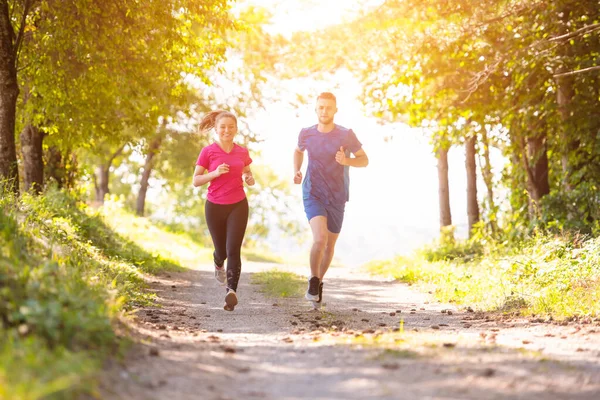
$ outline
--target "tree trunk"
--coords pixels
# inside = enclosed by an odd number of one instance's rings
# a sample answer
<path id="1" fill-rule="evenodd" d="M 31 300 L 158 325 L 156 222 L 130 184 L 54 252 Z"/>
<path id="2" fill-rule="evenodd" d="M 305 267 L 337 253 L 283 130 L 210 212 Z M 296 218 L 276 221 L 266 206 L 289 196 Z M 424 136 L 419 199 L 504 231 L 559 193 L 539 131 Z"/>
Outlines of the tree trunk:
<path id="1" fill-rule="evenodd" d="M 15 41 L 15 34 L 11 22 L 9 14 L 8 3 L 6 0 L 0 0 L 0 183 L 6 183 L 14 193 L 19 193 L 19 181 L 15 137 L 16 104 L 19 92 L 17 80 Z"/>
<path id="2" fill-rule="evenodd" d="M 37 127 L 27 123 L 20 136 L 21 142 L 21 150 L 23 158 L 24 182 L 24 187 L 25 191 L 31 191 L 36 194 L 39 194 L 43 188 L 44 180 L 44 164 L 42 147 L 44 135 Z"/>
<path id="3" fill-rule="evenodd" d="M 467 176 L 467 205 L 468 223 L 469 237 L 471 237 L 473 227 L 479 220 L 479 208 L 477 196 L 477 186 L 476 177 L 477 179 L 476 169 L 475 150 L 476 136 L 472 135 L 466 139 L 465 145 L 466 149 L 466 157 L 465 164 Z"/>
<path id="4" fill-rule="evenodd" d="M 107 163 L 108 164 L 99 164 L 96 166 L 95 177 L 95 182 L 96 202 L 99 204 L 104 204 L 104 200 L 105 196 L 109 193 L 109 174 L 111 165 Z"/>
<path id="5" fill-rule="evenodd" d="M 536 191 L 538 198 L 535 200 L 538 201 L 550 192 L 549 183 L 549 166 L 546 145 L 546 136 L 544 132 L 529 138 L 527 142 L 528 146 L 529 157 L 532 161 L 533 183 L 536 187 Z"/>
<path id="6" fill-rule="evenodd" d="M 549 193 L 548 170 L 548 160 L 546 148 L 546 140 L 545 133 L 541 133 L 527 139 L 527 145 L 523 136 L 519 142 L 521 150 L 521 161 L 526 172 L 528 192 L 531 200 L 529 212 L 532 217 L 536 217 L 539 209 L 539 203 L 542 197 Z"/>
<path id="7" fill-rule="evenodd" d="M 136 212 L 138 216 L 144 216 L 145 204 L 147 191 L 149 184 L 149 178 L 151 174 L 154 164 L 155 157 L 158 153 L 161 144 L 163 139 L 163 135 L 159 135 L 150 143 L 148 151 L 145 162 L 144 168 L 141 179 L 141 184 L 137 199 Z"/>
<path id="8" fill-rule="evenodd" d="M 441 146 L 437 153 L 438 163 L 439 198 L 440 216 L 440 228 L 452 225 L 452 221 L 451 214 L 449 194 L 448 163 L 448 149 Z"/>
<path id="9" fill-rule="evenodd" d="M 110 193 L 109 188 L 109 179 L 110 169 L 115 158 L 121 154 L 124 149 L 125 145 L 122 145 L 116 152 L 112 154 L 108 160 L 104 163 L 100 163 L 96 166 L 95 177 L 95 182 L 96 202 L 101 205 L 104 204 L 104 199 L 106 195 Z"/>
<path id="10" fill-rule="evenodd" d="M 483 153 L 484 163 L 482 163 L 480 158 L 480 167 L 482 172 L 482 176 L 487 190 L 487 200 L 489 216 L 488 217 L 489 221 L 488 223 L 493 235 L 495 235 L 498 229 L 496 218 L 496 214 L 493 187 L 493 175 L 490 161 L 489 142 L 485 128 L 482 131 L 482 138 L 481 142 L 483 147 Z"/>
<path id="11" fill-rule="evenodd" d="M 55 146 L 48 147 L 46 154 L 46 166 L 45 173 L 48 181 L 52 181 L 56 182 L 57 186 L 62 189 L 65 186 L 66 172 L 65 166 L 63 162 L 63 155 L 61 151 Z"/>

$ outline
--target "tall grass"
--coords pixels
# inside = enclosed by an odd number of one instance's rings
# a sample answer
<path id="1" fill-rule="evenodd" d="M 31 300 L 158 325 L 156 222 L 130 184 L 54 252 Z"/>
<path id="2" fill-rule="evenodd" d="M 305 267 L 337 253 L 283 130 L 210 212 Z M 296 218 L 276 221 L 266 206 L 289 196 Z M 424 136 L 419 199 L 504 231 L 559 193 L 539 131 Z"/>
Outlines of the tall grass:
<path id="1" fill-rule="evenodd" d="M 126 342 L 118 339 L 113 328 L 119 314 L 129 309 L 152 301 L 152 295 L 145 292 L 142 274 L 181 269 L 179 264 L 157 253 L 149 252 L 139 244 L 118 234 L 108 225 L 100 212 L 89 208 L 75 197 L 53 189 L 42 196 L 34 197 L 24 194 L 18 199 L 3 192 L 0 206 L 0 398 L 30 399 L 49 398 L 73 398 L 83 392 L 93 393 L 95 375 L 107 355 L 118 353 Z"/>
<path id="2" fill-rule="evenodd" d="M 372 262 L 365 267 L 374 274 L 382 274 L 407 282 L 417 284 L 432 291 L 439 300 L 472 306 L 485 310 L 492 310 L 549 316 L 560 319 L 578 316 L 599 317 L 600 310 L 600 238 L 583 238 L 576 236 L 537 235 L 533 238 L 516 246 L 499 248 L 494 246 L 476 247 L 477 251 L 468 256 L 449 247 L 447 253 L 442 246 L 425 248 L 409 257 L 398 257 L 392 260 Z M 472 245 L 460 243 L 461 250 Z"/>

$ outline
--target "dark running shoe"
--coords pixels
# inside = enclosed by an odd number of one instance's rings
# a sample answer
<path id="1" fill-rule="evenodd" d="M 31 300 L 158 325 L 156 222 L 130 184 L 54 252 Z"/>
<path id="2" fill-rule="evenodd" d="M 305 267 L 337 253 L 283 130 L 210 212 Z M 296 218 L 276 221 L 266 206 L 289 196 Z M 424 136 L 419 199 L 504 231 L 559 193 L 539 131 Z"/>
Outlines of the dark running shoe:
<path id="1" fill-rule="evenodd" d="M 314 276 L 309 279 L 308 288 L 305 295 L 305 298 L 310 301 L 318 301 L 319 297 L 319 289 L 320 281 L 318 277 Z"/>
<path id="2" fill-rule="evenodd" d="M 317 303 L 321 303 L 322 301 L 323 289 L 323 285 L 322 281 L 319 285 L 319 290 Z"/>

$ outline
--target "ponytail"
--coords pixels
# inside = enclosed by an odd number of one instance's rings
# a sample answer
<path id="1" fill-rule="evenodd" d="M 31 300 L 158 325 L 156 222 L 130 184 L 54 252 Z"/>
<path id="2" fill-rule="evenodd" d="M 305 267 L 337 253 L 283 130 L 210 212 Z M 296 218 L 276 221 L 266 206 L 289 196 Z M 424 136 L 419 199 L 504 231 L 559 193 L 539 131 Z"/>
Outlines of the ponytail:
<path id="1" fill-rule="evenodd" d="M 233 119 L 237 126 L 237 119 L 234 114 L 230 112 L 222 110 L 218 110 L 207 113 L 201 120 L 199 124 L 199 131 L 203 132 L 207 131 L 215 127 L 217 123 L 220 119 L 225 117 Z"/>

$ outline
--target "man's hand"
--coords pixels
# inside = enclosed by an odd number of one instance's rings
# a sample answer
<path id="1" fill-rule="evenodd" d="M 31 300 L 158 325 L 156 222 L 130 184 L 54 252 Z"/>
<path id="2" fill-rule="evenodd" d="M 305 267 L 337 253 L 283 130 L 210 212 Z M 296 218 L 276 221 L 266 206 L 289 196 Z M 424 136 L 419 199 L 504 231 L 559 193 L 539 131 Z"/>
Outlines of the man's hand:
<path id="1" fill-rule="evenodd" d="M 225 163 L 224 163 L 220 165 L 214 171 L 217 177 L 221 176 L 221 175 L 229 172 L 229 165 Z"/>
<path id="2" fill-rule="evenodd" d="M 302 172 L 298 170 L 294 176 L 294 183 L 296 184 L 300 184 L 302 181 Z"/>
<path id="3" fill-rule="evenodd" d="M 341 146 L 339 151 L 337 151 L 335 158 L 337 162 L 341 165 L 345 166 L 347 157 L 346 158 L 345 152 L 343 146 Z"/>

